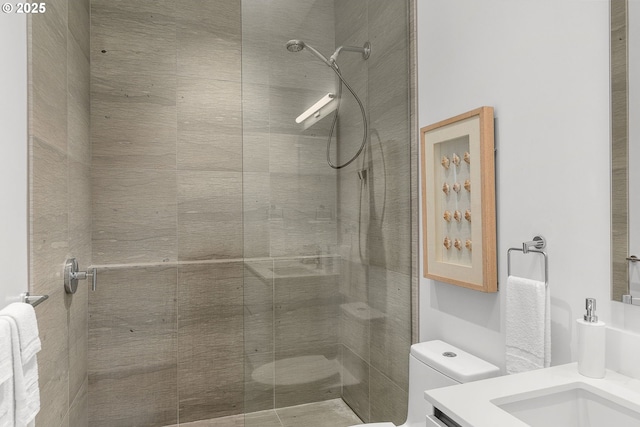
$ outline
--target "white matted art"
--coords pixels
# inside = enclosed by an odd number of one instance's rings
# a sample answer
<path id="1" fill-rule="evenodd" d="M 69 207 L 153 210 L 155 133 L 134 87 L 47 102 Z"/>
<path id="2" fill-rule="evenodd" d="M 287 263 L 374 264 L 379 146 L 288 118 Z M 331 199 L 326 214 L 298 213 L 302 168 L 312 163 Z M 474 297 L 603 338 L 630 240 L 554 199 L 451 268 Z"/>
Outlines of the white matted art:
<path id="1" fill-rule="evenodd" d="M 497 292 L 497 282 L 495 199 L 494 133 L 493 107 L 482 107 L 477 109 L 422 128 L 421 133 L 421 146 L 423 207 L 424 277 L 485 292 Z"/>

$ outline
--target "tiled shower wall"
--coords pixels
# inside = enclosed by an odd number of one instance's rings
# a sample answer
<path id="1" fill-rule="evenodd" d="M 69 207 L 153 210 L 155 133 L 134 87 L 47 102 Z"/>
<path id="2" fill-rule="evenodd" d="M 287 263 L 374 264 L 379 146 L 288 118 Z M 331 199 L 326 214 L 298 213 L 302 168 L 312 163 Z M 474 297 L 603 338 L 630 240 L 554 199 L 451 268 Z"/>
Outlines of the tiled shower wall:
<path id="1" fill-rule="evenodd" d="M 162 426 L 235 414 L 243 412 L 243 292 L 242 159 L 241 14 L 239 1 L 135 1 L 91 0 L 91 63 L 93 238 L 93 263 L 99 266 L 99 288 L 89 299 L 89 366 L 90 424 L 94 426 L 134 425 L 141 426 Z"/>
<path id="2" fill-rule="evenodd" d="M 373 51 L 367 61 L 349 54 L 342 54 L 339 61 L 345 77 L 365 97 L 369 113 L 370 140 L 363 162 L 359 160 L 339 172 L 339 233 L 342 261 L 345 266 L 340 289 L 345 299 L 341 316 L 341 339 L 344 369 L 351 374 L 343 387 L 343 398 L 363 420 L 369 422 L 392 421 L 397 425 L 403 423 L 406 413 L 408 382 L 408 357 L 411 340 L 411 173 L 414 166 L 410 163 L 411 151 L 409 97 L 409 35 L 408 2 L 404 0 L 336 1 L 336 45 L 360 45 L 369 40 Z M 342 109 L 339 129 L 341 157 L 346 160 L 357 150 L 362 133 L 360 110 L 353 101 Z M 356 173 L 360 169 L 367 169 L 367 178 L 361 181 Z"/>
<path id="3" fill-rule="evenodd" d="M 36 308 L 42 348 L 38 356 L 41 409 L 36 419 L 37 425 L 57 427 L 87 426 L 87 288 L 82 282 L 74 296 L 66 295 L 63 288 L 62 271 L 65 258 L 76 256 L 82 268 L 91 264 L 91 213 L 89 119 L 89 2 L 82 0 L 59 0 L 46 3 L 46 13 L 28 16 L 29 88 L 29 166 L 30 292 L 35 295 L 48 294 L 50 298 Z"/>
<path id="4" fill-rule="evenodd" d="M 296 53 L 289 52 L 285 47 L 287 41 L 293 39 L 303 40 L 323 52 L 332 52 L 334 48 L 334 6 L 332 0 L 276 0 L 267 2 L 260 0 L 243 0 L 242 5 L 243 52 L 242 59 L 243 131 L 245 258 L 275 257 L 334 253 L 336 242 L 336 173 L 325 163 L 325 144 L 330 120 L 325 120 L 306 130 L 294 121 L 296 117 L 335 87 L 333 72 L 306 50 Z"/>
<path id="5" fill-rule="evenodd" d="M 91 0 L 91 63 L 93 238 L 93 261 L 99 270 L 99 287 L 90 297 L 89 371 L 90 419 L 91 426 L 135 425 L 157 426 L 188 422 L 338 396 L 339 382 L 334 377 L 318 398 L 316 384 L 280 387 L 251 372 L 278 359 L 320 352 L 335 358 L 338 349 L 334 275 L 329 277 L 319 293 L 305 292 L 289 280 L 269 277 L 256 283 L 242 261 L 257 259 L 277 271 L 279 258 L 332 253 L 336 243 L 336 177 L 322 166 L 324 147 L 313 130 L 304 136 L 292 120 L 334 80 L 328 69 L 309 56 L 289 54 L 283 46 L 289 38 L 314 36 L 310 41 L 326 51 L 333 49 L 333 3 L 327 0 L 298 2 L 293 9 L 289 1 L 135 1 Z M 245 386 L 244 341 L 250 354 Z M 319 332 L 300 335 L 300 327 L 305 324 Z M 315 22 L 307 25 L 308 14 L 317 14 Z M 317 281 L 304 288 L 311 292 Z"/>

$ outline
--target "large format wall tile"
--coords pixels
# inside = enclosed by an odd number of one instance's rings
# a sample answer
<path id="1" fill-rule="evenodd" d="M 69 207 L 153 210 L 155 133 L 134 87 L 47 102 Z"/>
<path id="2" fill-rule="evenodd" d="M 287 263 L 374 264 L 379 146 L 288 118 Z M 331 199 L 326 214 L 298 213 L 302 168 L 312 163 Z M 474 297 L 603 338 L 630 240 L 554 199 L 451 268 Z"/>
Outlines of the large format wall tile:
<path id="1" fill-rule="evenodd" d="M 243 280 L 244 284 L 244 296 L 243 300 L 245 313 L 244 326 L 245 351 L 249 354 L 274 354 L 274 341 L 273 334 L 274 330 L 273 321 L 274 317 L 273 260 L 256 260 L 246 259 Z"/>
<path id="2" fill-rule="evenodd" d="M 333 348 L 337 344 L 338 326 L 338 314 L 340 298 L 337 292 L 337 284 L 334 276 L 307 276 L 309 277 L 280 278 L 274 280 L 275 329 L 276 356 L 298 353 L 312 353 L 317 350 Z M 278 267 L 276 262 L 275 270 L 278 275 Z"/>
<path id="3" fill-rule="evenodd" d="M 94 167 L 92 171 L 93 198 L 93 262 L 97 264 L 143 262 L 156 262 L 164 260 L 176 260 L 177 255 L 176 226 L 177 217 L 176 194 L 176 171 L 108 169 Z"/>
<path id="4" fill-rule="evenodd" d="M 30 95 L 30 134 L 54 146 L 59 150 L 66 152 L 67 148 L 67 12 L 66 1 L 58 1 L 50 3 L 46 13 L 29 16 L 29 25 L 31 34 L 29 63 L 30 71 L 29 87 Z"/>
<path id="5" fill-rule="evenodd" d="M 31 166 L 32 170 L 30 194 L 31 236 L 31 272 L 33 276 L 31 280 L 34 287 L 33 292 L 52 293 L 61 289 L 62 268 L 68 249 L 68 190 L 67 156 L 52 146 L 34 138 L 31 142 Z"/>
<path id="6" fill-rule="evenodd" d="M 369 284 L 370 304 L 372 308 L 383 315 L 377 318 L 371 318 L 371 365 L 401 387 L 408 384 L 408 358 L 411 342 L 411 312 L 410 305 L 411 285 L 410 276 L 371 266 L 369 270 Z"/>
<path id="7" fill-rule="evenodd" d="M 162 72 L 176 72 L 176 0 L 139 0 L 134 3 L 124 0 L 91 0 L 91 22 L 92 72 L 100 72 L 105 67 L 114 71 L 118 65 L 124 66 L 125 70 L 153 69 Z"/>
<path id="8" fill-rule="evenodd" d="M 143 1 L 131 2 L 93 0 L 92 5 L 91 69 L 92 123 L 93 157 L 94 165 L 123 168 L 176 168 L 176 163 L 176 53 L 175 6 L 174 1 Z"/>
<path id="9" fill-rule="evenodd" d="M 241 23 L 241 1 L 234 1 L 181 0 L 177 9 L 177 45 L 178 74 L 183 77 L 210 78 L 240 82 L 242 24 Z"/>
<path id="10" fill-rule="evenodd" d="M 69 427 L 88 427 L 88 379 L 85 379 L 80 390 L 78 392 L 75 399 L 71 402 L 71 406 L 69 410 Z"/>
<path id="11" fill-rule="evenodd" d="M 69 381 L 68 386 L 69 402 L 72 404 L 75 400 L 82 399 L 82 393 L 87 393 L 88 367 L 88 331 L 89 327 L 88 308 L 88 298 L 89 288 L 86 283 L 81 282 L 78 287 L 76 294 L 69 298 L 68 330 L 69 350 Z"/>
<path id="12" fill-rule="evenodd" d="M 38 422 L 46 420 L 56 427 L 62 422 L 69 408 L 68 382 L 69 378 L 68 363 L 68 340 L 69 334 L 66 305 L 68 300 L 62 287 L 62 265 L 69 249 L 68 230 L 67 157 L 56 148 L 33 137 L 31 144 L 31 186 L 30 190 L 31 230 L 31 258 L 30 262 L 31 292 L 37 295 L 48 294 L 50 298 L 46 303 L 38 307 L 37 316 L 43 350 L 38 354 L 41 394 L 41 410 L 37 417 Z"/>
<path id="13" fill-rule="evenodd" d="M 275 360 L 274 351 L 274 310 L 273 287 L 273 260 L 246 259 L 245 263 L 243 280 L 244 284 L 244 320 L 244 403 L 245 413 L 249 413 L 274 408 L 274 393 L 275 371 L 273 364 Z"/>
<path id="14" fill-rule="evenodd" d="M 67 104 L 68 110 L 67 118 L 68 122 L 67 128 L 68 134 L 68 152 L 70 157 L 87 165 L 91 164 L 91 147 L 89 142 L 90 136 L 89 128 L 90 116 L 89 85 L 89 59 L 82 50 L 82 48 L 73 37 L 68 37 L 67 43 L 68 67 L 68 72 L 69 76 L 67 80 L 68 86 Z"/>
<path id="15" fill-rule="evenodd" d="M 256 83 L 268 85 L 269 81 L 269 72 L 271 56 L 269 51 L 271 44 L 278 44 L 278 41 L 274 40 L 273 31 L 271 30 L 269 17 L 270 11 L 267 3 L 260 0 L 241 0 L 242 30 L 242 75 L 243 87 L 247 85 Z M 283 48 L 284 44 L 281 40 L 279 45 Z"/>
<path id="16" fill-rule="evenodd" d="M 177 126 L 175 121 L 176 113 L 176 77 L 170 70 L 162 71 L 149 64 L 141 65 L 135 63 L 131 65 L 116 58 L 99 58 L 103 62 L 108 62 L 101 68 L 93 63 L 95 55 L 109 56 L 108 50 L 106 54 L 94 53 L 92 60 L 92 78 L 91 85 L 92 107 L 91 117 L 92 123 L 93 159 L 94 165 L 124 168 L 157 168 L 172 169 L 176 167 L 176 147 Z"/>
<path id="17" fill-rule="evenodd" d="M 90 0 L 69 0 L 68 7 L 68 28 L 69 32 L 79 46 L 82 52 L 87 59 L 90 57 L 90 21 L 89 17 L 90 11 Z M 82 77 L 85 79 L 90 79 L 89 71 Z M 86 102 L 89 102 L 89 98 L 86 96 Z"/>
<path id="18" fill-rule="evenodd" d="M 165 169 L 176 169 L 176 140 L 177 134 L 175 98 L 175 78 L 169 75 L 156 77 L 145 75 L 133 77 L 126 83 L 118 83 L 95 75 L 92 79 L 92 109 L 91 113 L 93 150 L 93 162 L 96 167 L 122 168 L 137 169 L 142 168 Z M 163 88 L 157 82 L 168 82 L 169 87 Z"/>
<path id="19" fill-rule="evenodd" d="M 411 248 L 410 244 L 411 222 L 411 197 L 408 190 L 410 185 L 409 166 L 410 157 L 409 148 L 401 138 L 384 141 L 381 150 L 373 150 L 373 169 L 371 173 L 368 187 L 370 203 L 369 239 L 370 245 L 370 264 L 408 275 L 411 270 Z M 409 135 L 399 129 L 399 135 Z"/>
<path id="20" fill-rule="evenodd" d="M 68 412 L 70 403 L 68 390 L 69 380 L 69 356 L 68 351 L 69 327 L 67 323 L 67 313 L 66 304 L 68 299 L 60 285 L 59 290 L 48 293 L 49 297 L 46 303 L 38 307 L 37 316 L 42 348 L 38 355 L 38 365 L 41 402 L 40 411 L 36 418 L 36 424 L 41 425 L 48 425 L 57 426 L 61 424 Z M 35 288 L 33 294 L 40 293 Z"/>
<path id="21" fill-rule="evenodd" d="M 76 257 L 82 269 L 92 264 L 92 244 L 91 240 L 92 234 L 92 209 L 91 178 L 90 165 L 78 162 L 69 157 L 68 162 L 68 197 L 69 245 L 68 252 L 72 257 Z"/>
<path id="22" fill-rule="evenodd" d="M 177 112 L 178 130 L 178 142 L 177 151 L 179 169 L 222 171 L 242 171 L 242 118 L 241 87 L 240 83 L 231 81 L 215 80 L 209 77 L 186 77 L 180 76 L 178 80 L 178 108 Z"/>
<path id="23" fill-rule="evenodd" d="M 245 381 L 244 388 L 244 409 L 246 414 L 274 408 L 275 382 L 274 356 L 273 352 L 263 353 L 254 353 L 247 351 L 244 357 L 244 377 Z"/>
<path id="24" fill-rule="evenodd" d="M 336 222 L 335 217 L 336 189 L 334 176 L 289 174 L 271 173 L 270 177 L 271 191 L 271 204 L 283 220 L 270 222 L 271 256 L 288 256 L 301 254 L 310 255 L 320 252 L 327 253 L 327 246 L 335 245 L 336 237 Z"/>
<path id="25" fill-rule="evenodd" d="M 271 214 L 277 215 L 277 212 L 272 212 L 271 207 L 269 174 L 264 172 L 243 172 L 243 232 L 244 246 L 243 250 L 245 258 L 249 259 L 253 258 L 266 257 L 270 256 L 270 242 L 271 244 L 269 223 Z M 273 221 L 281 221 L 282 217 Z"/>
<path id="26" fill-rule="evenodd" d="M 270 85 L 262 84 L 249 83 L 242 81 L 242 124 L 243 138 L 247 134 L 264 134 L 265 138 L 261 145 L 269 147 L 268 143 L 270 138 L 270 114 L 267 113 L 269 108 Z M 260 158 L 254 166 L 259 169 L 250 169 L 251 171 L 258 170 L 263 170 L 264 167 L 269 165 L 266 158 Z M 269 150 L 263 152 L 268 158 Z M 254 145 L 250 145 L 246 148 L 254 148 Z M 243 140 L 243 146 L 247 143 Z M 250 153 L 242 153 L 246 155 Z"/>
<path id="27" fill-rule="evenodd" d="M 401 424 L 406 420 L 408 399 L 408 394 L 406 389 L 402 388 L 375 369 L 371 367 L 370 386 L 370 394 L 371 398 L 370 407 L 370 420 L 379 420 L 390 421 L 397 425 Z"/>
<path id="28" fill-rule="evenodd" d="M 90 295 L 89 346 L 89 368 L 90 422 L 92 426 L 133 425 L 140 426 L 152 426 L 172 424 L 177 421 L 177 267 L 161 267 L 103 269 L 100 273 L 100 287 Z"/>
<path id="29" fill-rule="evenodd" d="M 178 280 L 178 386 L 180 422 L 203 420 L 243 413 L 243 353 L 243 262 L 234 262 L 179 266 Z"/>
<path id="30" fill-rule="evenodd" d="M 286 42 L 292 39 L 302 40 L 315 48 L 326 56 L 330 56 L 335 49 L 334 36 L 334 7 L 332 1 L 304 0 L 297 0 L 294 8 L 289 0 L 272 0 L 266 8 L 264 14 L 269 23 L 270 33 L 268 38 L 272 41 L 269 45 L 269 81 L 272 86 L 279 86 L 293 88 L 314 88 L 327 91 L 334 86 L 334 77 L 332 71 L 321 61 L 314 56 L 304 51 L 296 53 L 289 52 L 285 47 Z"/>
<path id="31" fill-rule="evenodd" d="M 369 364 L 350 351 L 348 347 L 343 347 L 342 351 L 343 375 L 343 385 L 342 398 L 361 419 L 367 423 L 370 418 L 369 414 L 370 408 L 370 386 L 369 382 L 370 372 L 370 368 Z"/>
<path id="32" fill-rule="evenodd" d="M 195 260 L 229 258 L 241 258 L 243 241 L 242 234 L 242 174 L 237 172 L 178 171 L 178 226 L 179 260 Z"/>
<path id="33" fill-rule="evenodd" d="M 341 45 L 346 44 L 345 41 L 351 38 L 354 33 L 360 33 L 368 31 L 368 3 L 361 0 L 340 0 L 334 2 L 335 8 L 335 23 L 336 45 Z"/>
<path id="34" fill-rule="evenodd" d="M 333 275 L 324 276 L 313 276 L 274 279 L 275 358 L 276 362 L 275 379 L 275 407 L 285 407 L 315 401 L 331 399 L 340 395 L 340 380 L 338 334 L 338 309 L 340 298 L 337 292 L 337 281 Z M 291 261 L 275 261 L 274 266 L 274 273 L 278 276 L 288 275 L 296 267 L 291 265 Z"/>
<path id="35" fill-rule="evenodd" d="M 380 313 L 376 310 L 372 310 L 366 302 L 361 300 L 345 298 L 345 303 L 341 304 L 340 333 L 341 343 L 351 351 L 367 362 L 370 360 L 370 335 L 371 319 L 372 313 Z"/>
<path id="36" fill-rule="evenodd" d="M 326 157 L 327 135 L 322 134 L 318 135 L 294 134 L 281 134 L 271 133 L 269 143 L 269 163 L 270 171 L 274 173 L 305 175 L 323 175 L 330 178 L 335 178 L 335 171 L 326 164 Z M 335 194 L 330 186 L 324 190 Z M 335 144 L 335 138 L 332 143 Z"/>
<path id="37" fill-rule="evenodd" d="M 379 52 L 388 50 L 399 41 L 401 41 L 408 45 L 408 2 L 404 0 L 372 0 L 368 2 L 368 23 L 372 39 L 372 43 L 375 42 Z M 404 67 L 409 64 L 408 55 L 403 61 L 398 63 L 398 66 Z M 400 80 L 408 83 L 408 74 Z"/>

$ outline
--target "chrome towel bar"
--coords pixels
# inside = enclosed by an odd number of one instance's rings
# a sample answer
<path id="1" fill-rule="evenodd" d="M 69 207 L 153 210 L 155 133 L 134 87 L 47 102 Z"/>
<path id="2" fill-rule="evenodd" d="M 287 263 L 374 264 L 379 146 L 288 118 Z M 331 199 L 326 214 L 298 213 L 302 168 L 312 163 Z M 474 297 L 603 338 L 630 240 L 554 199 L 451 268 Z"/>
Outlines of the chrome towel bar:
<path id="1" fill-rule="evenodd" d="M 546 246 L 546 240 L 541 236 L 535 236 L 532 241 L 524 242 L 523 241 L 522 248 L 509 248 L 507 252 L 508 253 L 507 262 L 507 271 L 509 277 L 511 274 L 511 251 L 517 251 L 521 252 L 525 254 L 532 252 L 541 254 L 544 259 L 544 280 L 545 286 L 548 286 L 548 258 L 547 254 L 543 250 Z"/>
<path id="2" fill-rule="evenodd" d="M 30 304 L 35 307 L 36 306 L 40 304 L 49 298 L 49 296 L 47 295 L 40 295 L 38 296 L 32 295 L 31 296 L 29 292 L 25 292 L 21 294 L 20 293 L 20 298 L 21 302 Z"/>

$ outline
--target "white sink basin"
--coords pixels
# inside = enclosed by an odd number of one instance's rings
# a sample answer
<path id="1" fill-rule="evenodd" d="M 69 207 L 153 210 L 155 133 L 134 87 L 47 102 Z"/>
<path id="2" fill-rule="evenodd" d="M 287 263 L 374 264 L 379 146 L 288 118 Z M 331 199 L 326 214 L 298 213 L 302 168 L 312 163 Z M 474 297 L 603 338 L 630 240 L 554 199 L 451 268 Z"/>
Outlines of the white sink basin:
<path id="1" fill-rule="evenodd" d="M 611 394 L 585 383 L 578 382 L 499 398 L 490 402 L 532 427 L 547 427 L 551 426 L 574 427 L 597 427 L 604 426 L 627 427 L 640 427 L 640 402 L 632 402 Z"/>

